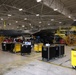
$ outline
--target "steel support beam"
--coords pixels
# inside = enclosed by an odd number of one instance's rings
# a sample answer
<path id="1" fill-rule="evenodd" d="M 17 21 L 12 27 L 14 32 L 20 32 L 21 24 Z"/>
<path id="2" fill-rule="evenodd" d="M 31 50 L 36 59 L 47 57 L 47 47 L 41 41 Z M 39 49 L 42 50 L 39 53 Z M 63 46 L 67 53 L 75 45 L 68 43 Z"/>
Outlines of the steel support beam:
<path id="1" fill-rule="evenodd" d="M 67 9 L 65 5 L 63 5 L 65 4 L 60 1 L 62 0 L 43 0 L 43 3 L 47 6 L 53 9 L 59 9 L 57 11 L 69 18 L 70 15 L 72 20 L 73 19 L 74 21 L 75 18 L 69 9 Z"/>

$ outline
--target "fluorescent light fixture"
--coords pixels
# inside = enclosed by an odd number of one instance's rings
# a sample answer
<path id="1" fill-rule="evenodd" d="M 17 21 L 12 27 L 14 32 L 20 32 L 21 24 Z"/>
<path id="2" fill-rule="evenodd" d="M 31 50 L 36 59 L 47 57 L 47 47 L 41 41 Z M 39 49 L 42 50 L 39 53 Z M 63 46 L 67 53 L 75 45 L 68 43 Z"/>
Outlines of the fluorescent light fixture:
<path id="1" fill-rule="evenodd" d="M 71 16 L 69 16 L 67 17 L 71 18 Z"/>
<path id="2" fill-rule="evenodd" d="M 38 23 L 43 23 L 41 21 Z"/>
<path id="3" fill-rule="evenodd" d="M 25 27 L 23 24 L 22 27 Z"/>
<path id="4" fill-rule="evenodd" d="M 76 19 L 73 20 L 76 21 Z"/>
<path id="5" fill-rule="evenodd" d="M 27 20 L 27 18 L 24 18 L 24 20 Z"/>
<path id="6" fill-rule="evenodd" d="M 47 24 L 50 25 L 50 23 Z"/>
<path id="7" fill-rule="evenodd" d="M 55 8 L 54 11 L 57 11 L 59 9 Z"/>
<path id="8" fill-rule="evenodd" d="M 19 28 L 18 25 L 17 28 Z"/>
<path id="9" fill-rule="evenodd" d="M 51 19 L 51 21 L 54 21 L 54 19 Z"/>
<path id="10" fill-rule="evenodd" d="M 9 17 L 13 15 L 9 14 L 8 14 Z"/>
<path id="11" fill-rule="evenodd" d="M 3 18 L 0 19 L 3 20 Z"/>
<path id="12" fill-rule="evenodd" d="M 15 22 L 18 23 L 18 21 Z"/>
<path id="13" fill-rule="evenodd" d="M 37 2 L 41 2 L 43 0 L 36 0 Z"/>
<path id="14" fill-rule="evenodd" d="M 8 24 L 11 25 L 11 23 Z"/>
<path id="15" fill-rule="evenodd" d="M 28 24 L 31 26 L 31 23 Z"/>
<path id="16" fill-rule="evenodd" d="M 39 16 L 39 14 L 36 14 L 36 16 Z"/>
<path id="17" fill-rule="evenodd" d="M 20 8 L 19 11 L 22 11 L 24 9 Z"/>
<path id="18" fill-rule="evenodd" d="M 61 24 L 63 22 L 58 22 Z"/>

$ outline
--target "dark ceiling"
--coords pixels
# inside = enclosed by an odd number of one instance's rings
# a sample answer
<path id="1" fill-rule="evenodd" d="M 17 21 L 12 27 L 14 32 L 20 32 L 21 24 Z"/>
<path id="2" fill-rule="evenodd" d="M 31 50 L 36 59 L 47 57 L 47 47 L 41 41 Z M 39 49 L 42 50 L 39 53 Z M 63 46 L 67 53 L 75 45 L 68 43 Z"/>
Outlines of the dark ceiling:
<path id="1" fill-rule="evenodd" d="M 36 30 L 49 29 L 47 28 L 52 29 L 56 29 L 60 27 L 60 26 L 63 27 L 67 27 L 71 26 L 72 22 L 73 24 L 73 19 L 75 19 L 76 17 L 76 1 L 74 0 L 43 0 L 40 2 L 39 3 L 35 0 L 0 0 L 0 20 L 1 18 L 0 23 L 0 29 L 5 29 L 10 30 L 8 29 L 17 30 L 31 30 L 38 29 Z M 72 16 L 75 18 L 68 18 L 68 14 L 74 15 Z M 57 6 L 58 10 L 59 11 L 54 11 L 53 8 Z M 19 9 L 24 9 L 21 11 L 19 11 Z M 65 9 L 63 8 L 67 9 L 67 11 L 62 9 Z M 40 14 L 39 15 L 39 16 L 36 15 Z"/>

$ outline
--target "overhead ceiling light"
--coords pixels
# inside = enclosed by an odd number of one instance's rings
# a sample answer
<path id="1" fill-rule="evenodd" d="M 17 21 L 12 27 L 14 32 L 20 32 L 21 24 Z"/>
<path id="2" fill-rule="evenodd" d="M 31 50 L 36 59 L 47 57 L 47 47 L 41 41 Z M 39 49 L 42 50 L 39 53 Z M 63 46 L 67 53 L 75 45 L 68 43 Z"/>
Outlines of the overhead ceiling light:
<path id="1" fill-rule="evenodd" d="M 24 9 L 20 8 L 19 11 L 22 11 Z"/>
<path id="2" fill-rule="evenodd" d="M 63 22 L 58 22 L 61 24 Z"/>
<path id="3" fill-rule="evenodd" d="M 54 21 L 54 19 L 51 19 L 51 21 Z"/>
<path id="4" fill-rule="evenodd" d="M 3 18 L 0 19 L 3 20 Z"/>
<path id="5" fill-rule="evenodd" d="M 27 20 L 27 18 L 24 18 L 24 20 Z"/>
<path id="6" fill-rule="evenodd" d="M 28 24 L 31 26 L 31 23 Z"/>
<path id="7" fill-rule="evenodd" d="M 50 23 L 47 24 L 50 25 Z"/>
<path id="8" fill-rule="evenodd" d="M 37 2 L 41 2 L 43 0 L 36 0 Z"/>
<path id="9" fill-rule="evenodd" d="M 17 28 L 19 28 L 18 25 Z"/>
<path id="10" fill-rule="evenodd" d="M 76 21 L 76 19 L 73 20 Z"/>
<path id="11" fill-rule="evenodd" d="M 22 27 L 25 27 L 23 24 Z"/>
<path id="12" fill-rule="evenodd" d="M 36 14 L 36 16 L 39 16 L 39 14 Z"/>
<path id="13" fill-rule="evenodd" d="M 57 11 L 59 9 L 55 8 L 54 11 Z"/>
<path id="14" fill-rule="evenodd" d="M 71 16 L 69 16 L 67 17 L 71 18 Z"/>
<path id="15" fill-rule="evenodd" d="M 18 23 L 18 21 L 15 22 Z"/>
<path id="16" fill-rule="evenodd" d="M 38 23 L 43 23 L 41 21 Z"/>
<path id="17" fill-rule="evenodd" d="M 9 14 L 8 14 L 9 17 L 13 15 Z"/>
<path id="18" fill-rule="evenodd" d="M 11 23 L 8 24 L 11 25 Z"/>

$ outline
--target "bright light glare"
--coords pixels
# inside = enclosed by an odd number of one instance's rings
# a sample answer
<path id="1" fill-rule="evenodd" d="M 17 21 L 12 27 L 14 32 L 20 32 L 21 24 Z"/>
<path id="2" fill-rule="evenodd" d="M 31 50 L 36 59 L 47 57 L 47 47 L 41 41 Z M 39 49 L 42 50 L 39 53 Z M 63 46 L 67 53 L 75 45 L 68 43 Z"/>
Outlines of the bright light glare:
<path id="1" fill-rule="evenodd" d="M 36 0 L 37 2 L 41 2 L 43 0 Z"/>

